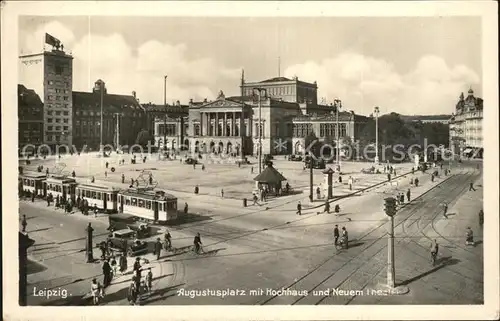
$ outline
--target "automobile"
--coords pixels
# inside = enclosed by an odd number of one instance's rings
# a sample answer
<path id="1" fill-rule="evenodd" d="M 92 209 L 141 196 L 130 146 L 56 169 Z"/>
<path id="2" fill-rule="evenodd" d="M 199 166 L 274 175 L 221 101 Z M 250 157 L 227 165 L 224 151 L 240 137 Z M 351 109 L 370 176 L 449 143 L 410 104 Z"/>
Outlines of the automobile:
<path id="1" fill-rule="evenodd" d="M 188 158 L 184 160 L 184 164 L 192 165 L 194 164 L 198 164 L 198 161 L 197 160 L 190 157 L 188 157 Z"/>
<path id="2" fill-rule="evenodd" d="M 146 253 L 148 252 L 148 244 L 147 242 L 136 239 L 136 232 L 130 229 L 124 229 L 122 230 L 114 231 L 108 239 L 108 244 L 111 250 L 124 253 L 130 257 Z"/>
<path id="3" fill-rule="evenodd" d="M 118 214 L 113 214 L 108 217 L 109 223 L 108 230 L 112 231 L 119 230 L 125 230 L 130 229 L 137 233 L 136 236 L 138 238 L 144 238 L 148 237 L 152 235 L 152 231 L 151 226 L 147 223 L 140 222 L 138 217 L 130 214 L 120 213 Z"/>
<path id="4" fill-rule="evenodd" d="M 303 159 L 301 155 L 297 155 L 293 154 L 294 155 L 289 155 L 288 158 L 289 161 L 302 161 Z"/>

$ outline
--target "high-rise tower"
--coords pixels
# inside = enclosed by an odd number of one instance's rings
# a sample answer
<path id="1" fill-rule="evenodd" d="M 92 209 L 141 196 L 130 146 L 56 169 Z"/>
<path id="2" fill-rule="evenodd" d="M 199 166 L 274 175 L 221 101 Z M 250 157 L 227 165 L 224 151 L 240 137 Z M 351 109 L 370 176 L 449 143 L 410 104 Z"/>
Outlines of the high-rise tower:
<path id="1" fill-rule="evenodd" d="M 44 50 L 42 53 L 23 55 L 19 57 L 20 66 L 19 71 L 19 83 L 24 85 L 28 88 L 34 89 L 41 99 L 44 104 L 44 143 L 48 145 L 52 148 L 56 145 L 67 145 L 68 147 L 72 145 L 72 110 L 73 106 L 72 97 L 72 80 L 73 72 L 72 67 L 73 57 L 65 52 L 63 46 L 58 42 L 51 51 Z"/>

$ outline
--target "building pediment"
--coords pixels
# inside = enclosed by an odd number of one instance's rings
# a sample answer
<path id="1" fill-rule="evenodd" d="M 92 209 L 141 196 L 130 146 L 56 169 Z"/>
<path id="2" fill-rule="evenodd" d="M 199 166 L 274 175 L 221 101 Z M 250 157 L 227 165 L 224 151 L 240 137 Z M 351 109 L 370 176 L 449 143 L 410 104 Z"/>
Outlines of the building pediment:
<path id="1" fill-rule="evenodd" d="M 200 107 L 201 108 L 205 109 L 212 108 L 243 108 L 248 105 L 243 103 L 230 100 L 222 98 L 212 102 L 210 102 Z"/>

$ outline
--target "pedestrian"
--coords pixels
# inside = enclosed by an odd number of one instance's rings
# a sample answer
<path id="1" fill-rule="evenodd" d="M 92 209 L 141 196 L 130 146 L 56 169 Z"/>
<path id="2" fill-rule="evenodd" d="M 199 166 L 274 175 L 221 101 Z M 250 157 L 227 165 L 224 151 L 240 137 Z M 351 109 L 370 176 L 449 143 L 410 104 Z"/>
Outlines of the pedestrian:
<path id="1" fill-rule="evenodd" d="M 98 205 L 94 204 L 94 208 L 93 209 L 95 217 L 96 218 L 97 218 L 98 210 L 97 206 Z"/>
<path id="2" fill-rule="evenodd" d="M 107 177 L 107 171 L 105 171 L 104 175 L 105 173 L 105 177 Z"/>
<path id="3" fill-rule="evenodd" d="M 206 165 L 202 164 L 202 171 L 205 171 L 205 166 Z"/>
<path id="4" fill-rule="evenodd" d="M 479 224 L 482 225 L 483 225 L 484 221 L 484 214 L 483 209 L 481 209 L 478 214 L 479 218 Z"/>
<path id="5" fill-rule="evenodd" d="M 329 215 L 330 211 L 330 205 L 328 201 L 328 199 L 325 203 L 324 213 L 325 212 L 327 212 Z"/>
<path id="6" fill-rule="evenodd" d="M 194 193 L 197 194 L 199 193 L 199 187 L 197 184 L 194 189 Z"/>
<path id="7" fill-rule="evenodd" d="M 23 215 L 21 223 L 22 227 L 22 233 L 25 233 L 26 231 L 27 222 L 26 215 Z"/>
<path id="8" fill-rule="evenodd" d="M 160 238 L 157 238 L 157 240 L 155 244 L 155 252 L 157 259 L 158 260 L 159 260 L 161 256 L 161 252 L 162 246 Z"/>
<path id="9" fill-rule="evenodd" d="M 103 278 L 103 286 L 106 287 L 110 284 L 111 280 L 110 278 L 112 269 L 109 263 L 108 259 L 105 259 L 102 266 Z"/>
<path id="10" fill-rule="evenodd" d="M 394 167 L 393 172 L 394 176 L 398 175 L 396 173 L 396 169 Z"/>
<path id="11" fill-rule="evenodd" d="M 387 178 L 390 183 L 391 179 L 391 174 L 389 173 L 388 172 L 387 177 Z"/>
<path id="12" fill-rule="evenodd" d="M 349 189 L 352 190 L 353 180 L 352 176 L 349 176 L 348 182 L 349 186 Z"/>
<path id="13" fill-rule="evenodd" d="M 196 169 L 196 163 L 193 163 L 193 169 Z"/>
<path id="14" fill-rule="evenodd" d="M 130 186 L 133 187 L 134 183 L 134 179 L 132 177 L 131 180 Z"/>
<path id="15" fill-rule="evenodd" d="M 297 210 L 296 214 L 301 215 L 301 210 L 302 208 L 300 200 L 297 205 Z"/>
<path id="16" fill-rule="evenodd" d="M 435 173 L 431 174 L 431 182 L 434 182 L 434 176 L 435 178 L 434 174 Z"/>
<path id="17" fill-rule="evenodd" d="M 114 277 L 116 277 L 118 273 L 118 263 L 115 256 L 113 256 L 110 263 L 112 271 L 112 275 L 111 280 Z"/>
<path id="18" fill-rule="evenodd" d="M 414 181 L 412 177 L 410 180 L 410 185 L 413 185 L 414 183 Z"/>
<path id="19" fill-rule="evenodd" d="M 317 199 L 320 199 L 321 197 L 321 192 L 320 187 L 317 187 L 316 191 L 317 197 Z"/>
<path id="20" fill-rule="evenodd" d="M 187 215 L 188 213 L 188 204 L 186 201 L 184 208 L 184 214 Z"/>
<path id="21" fill-rule="evenodd" d="M 400 200 L 401 204 L 404 204 L 404 193 L 401 193 L 400 196 Z"/>
<path id="22" fill-rule="evenodd" d="M 436 239 L 435 239 L 431 246 L 431 256 L 433 264 L 433 266 L 436 262 L 437 254 L 438 254 L 439 246 Z"/>
<path id="23" fill-rule="evenodd" d="M 411 192 L 409 188 L 408 189 L 406 194 L 407 198 L 407 202 L 410 202 Z"/>
<path id="24" fill-rule="evenodd" d="M 342 227 L 342 236 L 344 245 L 347 250 L 348 247 L 348 233 L 345 227 Z"/>
<path id="25" fill-rule="evenodd" d="M 470 190 L 475 191 L 476 191 L 476 190 L 473 185 L 473 182 L 471 182 L 469 186 L 469 191 L 472 191 Z"/>
<path id="26" fill-rule="evenodd" d="M 31 196 L 31 201 L 34 202 L 35 200 L 35 193 L 33 192 Z"/>
<path id="27" fill-rule="evenodd" d="M 99 301 L 100 291 L 99 286 L 96 279 L 94 278 L 93 277 L 91 284 L 91 293 L 94 305 L 98 305 Z"/>
<path id="28" fill-rule="evenodd" d="M 449 204 L 445 203 L 443 205 L 443 215 L 447 220 L 448 216 L 447 213 L 448 209 L 448 205 Z"/>
<path id="29" fill-rule="evenodd" d="M 334 232 L 334 244 L 336 245 L 338 244 L 338 240 L 340 236 L 339 229 L 338 230 L 338 225 L 335 225 Z"/>
<path id="30" fill-rule="evenodd" d="M 136 289 L 135 275 L 132 279 L 128 289 L 127 299 L 130 304 L 135 305 L 137 300 L 138 294 L 137 287 Z"/>
<path id="31" fill-rule="evenodd" d="M 135 183 L 136 187 L 139 187 L 139 180 L 135 180 Z"/>
<path id="32" fill-rule="evenodd" d="M 153 178 L 151 174 L 149 177 L 149 184 L 152 185 L 153 183 Z"/>
<path id="33" fill-rule="evenodd" d="M 258 198 L 256 194 L 253 194 L 253 205 L 259 205 L 258 200 Z"/>
<path id="34" fill-rule="evenodd" d="M 241 168 L 241 162 L 238 162 L 238 168 Z"/>
<path id="35" fill-rule="evenodd" d="M 342 177 L 343 176 L 339 175 L 338 180 L 339 183 L 342 183 Z"/>
<path id="36" fill-rule="evenodd" d="M 75 178 L 76 176 L 76 174 L 74 170 L 72 172 L 72 177 Z"/>
<path id="37" fill-rule="evenodd" d="M 164 236 L 165 244 L 165 250 L 167 250 L 167 251 L 171 249 L 172 245 L 171 240 L 171 235 L 168 230 L 167 230 Z"/>
<path id="38" fill-rule="evenodd" d="M 122 185 L 125 181 L 125 176 L 123 173 L 121 177 L 122 177 Z"/>
<path id="39" fill-rule="evenodd" d="M 413 166 L 411 170 L 412 175 L 414 175 L 414 172 L 415 170 Z"/>
<path id="40" fill-rule="evenodd" d="M 96 177 L 92 176 L 91 181 L 91 183 L 94 183 L 95 182 L 95 178 Z"/>
<path id="41" fill-rule="evenodd" d="M 128 267 L 127 264 L 127 257 L 123 254 L 119 256 L 119 269 L 121 274 L 125 274 Z"/>
<path id="42" fill-rule="evenodd" d="M 105 164 L 106 170 L 108 168 L 109 164 L 107 161 Z"/>
<path id="43" fill-rule="evenodd" d="M 224 198 L 224 191 L 225 190 L 221 189 L 221 197 Z"/>
<path id="44" fill-rule="evenodd" d="M 150 266 L 148 269 L 148 272 L 146 276 L 146 281 L 147 291 L 150 292 L 152 291 L 152 286 L 153 276 L 152 271 Z"/>
<path id="45" fill-rule="evenodd" d="M 419 180 L 417 177 L 414 182 L 415 183 L 415 187 L 418 187 L 419 181 Z"/>
<path id="46" fill-rule="evenodd" d="M 252 165 L 251 170 L 251 174 L 253 174 L 254 170 Z"/>
<path id="47" fill-rule="evenodd" d="M 197 234 L 194 239 L 195 252 L 199 255 L 200 249 L 204 252 L 202 248 L 202 245 L 200 233 L 197 233 Z"/>

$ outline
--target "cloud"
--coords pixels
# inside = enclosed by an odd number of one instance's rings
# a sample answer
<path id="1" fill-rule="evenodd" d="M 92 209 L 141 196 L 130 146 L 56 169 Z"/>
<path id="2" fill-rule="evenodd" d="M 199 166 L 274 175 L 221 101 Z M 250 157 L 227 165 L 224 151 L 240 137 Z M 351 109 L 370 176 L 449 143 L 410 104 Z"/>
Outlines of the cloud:
<path id="1" fill-rule="evenodd" d="M 386 61 L 352 52 L 345 52 L 336 57 L 318 62 L 311 61 L 301 64 L 290 66 L 285 70 L 285 76 L 290 77 L 296 76 L 306 81 L 318 81 L 319 90 L 318 97 L 326 97 L 329 102 L 338 96 L 343 102 L 343 106 L 348 110 L 367 115 L 371 113 L 374 106 L 380 106 L 381 111 L 389 112 L 393 111 L 404 114 L 429 114 L 452 113 L 460 92 L 468 89 L 468 87 L 480 84 L 480 78 L 474 71 L 463 65 L 450 66 L 440 57 L 429 55 L 421 57 L 412 70 L 404 74 L 398 73 L 393 65 Z"/>
<path id="2" fill-rule="evenodd" d="M 69 46 L 74 45 L 75 37 L 72 31 L 64 25 L 57 21 L 51 21 L 51 22 L 41 25 L 32 33 L 26 35 L 24 41 L 21 41 L 20 44 L 23 53 L 38 53 L 43 49 L 44 45 L 45 37 L 45 33 L 48 33 L 54 36 L 62 42 L 65 46 Z"/>
<path id="3" fill-rule="evenodd" d="M 104 35 L 88 34 L 77 40 L 73 33 L 63 25 L 57 22 L 51 22 L 26 37 L 25 44 L 32 44 L 35 40 L 41 43 L 44 39 L 44 33 L 48 32 L 63 42 L 67 51 L 71 51 L 74 57 L 73 64 L 73 91 L 90 91 L 94 83 L 98 78 L 104 80 L 109 93 L 124 94 L 130 94 L 135 90 L 141 102 L 163 103 L 164 97 L 164 75 L 168 75 L 166 95 L 168 103 L 178 100 L 186 104 L 190 98 L 197 100 L 207 98 L 213 100 L 219 90 L 233 89 L 234 94 L 238 94 L 238 86 L 241 69 L 232 69 L 224 67 L 221 63 L 211 58 L 203 58 L 189 59 L 189 50 L 203 50 L 199 48 L 188 48 L 183 44 L 172 44 L 155 41 L 148 41 L 134 48 L 129 45 L 122 35 L 118 34 Z M 41 49 L 32 45 L 24 47 L 29 50 L 36 51 Z"/>

